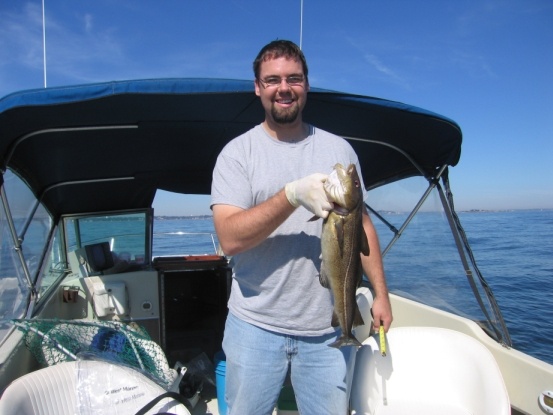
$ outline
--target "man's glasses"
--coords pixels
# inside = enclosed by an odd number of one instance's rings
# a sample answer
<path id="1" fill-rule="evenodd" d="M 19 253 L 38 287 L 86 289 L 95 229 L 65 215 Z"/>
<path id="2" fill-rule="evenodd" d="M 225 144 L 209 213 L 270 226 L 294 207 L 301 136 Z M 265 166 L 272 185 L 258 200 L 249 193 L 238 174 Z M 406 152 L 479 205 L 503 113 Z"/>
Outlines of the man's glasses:
<path id="1" fill-rule="evenodd" d="M 291 75 L 291 76 L 284 78 L 279 77 L 275 76 L 271 76 L 264 79 L 259 79 L 259 80 L 265 88 L 270 88 L 279 87 L 284 79 L 289 86 L 303 86 L 305 79 L 303 75 Z"/>

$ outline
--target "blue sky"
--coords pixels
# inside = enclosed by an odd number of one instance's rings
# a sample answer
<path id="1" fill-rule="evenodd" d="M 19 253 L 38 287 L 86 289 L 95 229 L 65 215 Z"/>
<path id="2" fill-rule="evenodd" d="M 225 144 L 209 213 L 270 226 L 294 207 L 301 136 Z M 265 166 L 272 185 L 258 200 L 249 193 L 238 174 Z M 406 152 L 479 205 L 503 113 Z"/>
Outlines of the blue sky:
<path id="1" fill-rule="evenodd" d="M 553 0 L 348 0 L 341 2 L 326 0 L 303 0 L 303 30 L 299 0 L 268 1 L 264 0 L 93 0 L 46 0 L 46 79 L 48 87 L 104 81 L 160 77 L 215 77 L 252 79 L 251 62 L 261 47 L 275 38 L 290 39 L 301 45 L 308 60 L 311 86 L 380 97 L 403 102 L 437 112 L 455 120 L 463 129 L 464 139 L 461 161 L 449 174 L 458 209 L 494 209 L 553 208 Z M 0 0 L 0 97 L 19 90 L 44 87 L 42 0 Z M 181 215 L 209 213 L 207 197 L 176 198 L 169 194 L 160 194 L 155 203 L 156 213 Z"/>

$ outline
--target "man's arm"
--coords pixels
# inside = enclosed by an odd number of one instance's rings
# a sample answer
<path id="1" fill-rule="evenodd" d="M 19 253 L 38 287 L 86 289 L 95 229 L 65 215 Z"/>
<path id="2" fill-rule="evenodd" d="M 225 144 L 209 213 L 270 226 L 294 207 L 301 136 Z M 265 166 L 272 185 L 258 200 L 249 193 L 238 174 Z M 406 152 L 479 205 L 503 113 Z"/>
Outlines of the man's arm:
<path id="1" fill-rule="evenodd" d="M 233 255 L 255 247 L 263 241 L 287 219 L 297 207 L 302 206 L 320 217 L 326 217 L 332 206 L 328 199 L 322 184 L 327 180 L 327 175 L 316 173 L 289 183 L 281 190 L 264 202 L 246 210 L 232 205 L 218 204 L 213 205 L 213 214 L 215 229 L 223 252 L 227 255 Z"/>
<path id="2" fill-rule="evenodd" d="M 381 321 L 386 331 L 390 328 L 393 318 L 391 306 L 384 271 L 379 243 L 377 234 L 373 224 L 365 208 L 363 215 L 363 226 L 369 243 L 370 253 L 368 257 L 361 254 L 363 269 L 369 280 L 374 290 L 375 296 L 372 307 L 373 317 L 373 330 L 378 331 Z"/>
<path id="3" fill-rule="evenodd" d="M 225 254 L 231 256 L 255 247 L 263 241 L 275 230 L 293 213 L 296 208 L 290 204 L 283 189 L 276 194 L 264 202 L 251 208 L 246 210 L 235 206 L 219 204 L 213 206 L 213 217 L 215 229 L 222 249 Z"/>

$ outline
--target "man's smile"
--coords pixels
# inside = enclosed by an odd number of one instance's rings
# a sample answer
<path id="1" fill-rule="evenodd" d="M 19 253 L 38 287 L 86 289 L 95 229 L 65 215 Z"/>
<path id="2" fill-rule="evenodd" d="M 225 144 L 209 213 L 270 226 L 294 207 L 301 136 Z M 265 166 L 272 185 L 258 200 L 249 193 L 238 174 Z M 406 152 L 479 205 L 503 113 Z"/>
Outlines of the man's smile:
<path id="1" fill-rule="evenodd" d="M 294 101 L 293 99 L 289 98 L 284 99 L 284 98 L 282 99 L 278 99 L 275 101 L 279 104 L 286 105 L 292 104 Z"/>

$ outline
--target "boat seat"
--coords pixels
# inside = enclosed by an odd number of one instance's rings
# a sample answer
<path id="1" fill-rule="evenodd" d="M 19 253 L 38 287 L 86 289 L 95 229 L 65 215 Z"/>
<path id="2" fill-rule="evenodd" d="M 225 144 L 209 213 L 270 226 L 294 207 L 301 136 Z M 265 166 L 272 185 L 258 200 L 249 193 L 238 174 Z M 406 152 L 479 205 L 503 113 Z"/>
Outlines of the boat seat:
<path id="1" fill-rule="evenodd" d="M 76 413 L 89 415 L 102 413 L 119 414 L 135 413 L 150 401 L 166 392 L 162 387 L 135 369 L 104 361 L 94 360 L 80 360 L 65 362 L 29 373 L 17 379 L 7 387 L 0 400 L 0 415 L 72 415 Z M 184 405 L 170 398 L 165 398 L 155 405 L 147 414 L 168 413 L 179 415 L 191 415 Z"/>
<path id="2" fill-rule="evenodd" d="M 350 402 L 351 414 L 377 415 L 423 414 L 428 415 L 507 415 L 511 413 L 509 398 L 500 370 L 491 352 L 483 345 L 472 337 L 452 330 L 428 327 L 391 328 L 386 336 L 387 344 L 386 356 L 381 355 L 378 339 L 376 335 L 369 337 L 357 351 Z"/>

